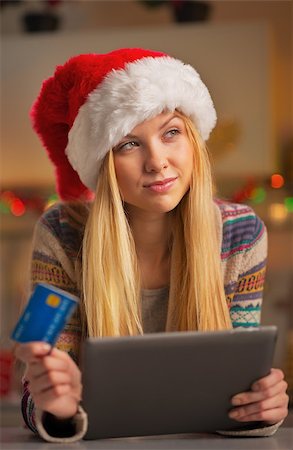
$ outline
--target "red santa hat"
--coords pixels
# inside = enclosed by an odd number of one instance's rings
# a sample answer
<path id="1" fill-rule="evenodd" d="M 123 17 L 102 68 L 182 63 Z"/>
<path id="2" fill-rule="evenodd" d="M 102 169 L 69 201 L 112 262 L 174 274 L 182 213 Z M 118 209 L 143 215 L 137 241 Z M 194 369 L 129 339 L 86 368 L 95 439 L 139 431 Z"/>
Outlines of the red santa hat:
<path id="1" fill-rule="evenodd" d="M 31 115 L 34 128 L 40 137 L 56 169 L 57 190 L 61 198 L 66 200 L 90 197 L 95 190 L 100 167 L 105 156 L 116 144 L 136 126 L 144 121 L 153 117 L 165 110 L 172 111 L 177 109 L 192 119 L 203 139 L 207 140 L 216 122 L 216 113 L 208 90 L 195 69 L 179 60 L 160 52 L 135 48 L 116 50 L 106 54 L 88 54 L 72 57 L 63 65 L 57 67 L 53 76 L 43 82 L 41 91 L 32 108 Z"/>

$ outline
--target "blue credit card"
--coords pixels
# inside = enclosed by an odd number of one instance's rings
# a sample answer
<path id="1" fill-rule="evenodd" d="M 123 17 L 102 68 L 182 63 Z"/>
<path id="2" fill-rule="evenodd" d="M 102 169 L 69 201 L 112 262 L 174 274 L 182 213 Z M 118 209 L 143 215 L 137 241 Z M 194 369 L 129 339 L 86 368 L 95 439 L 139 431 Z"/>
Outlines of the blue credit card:
<path id="1" fill-rule="evenodd" d="M 43 341 L 48 343 L 54 345 L 60 333 L 69 319 L 78 304 L 78 298 L 68 292 L 47 284 L 38 284 L 32 294 L 27 305 L 24 310 L 12 333 L 11 338 L 16 341 L 22 343 L 34 341 Z"/>

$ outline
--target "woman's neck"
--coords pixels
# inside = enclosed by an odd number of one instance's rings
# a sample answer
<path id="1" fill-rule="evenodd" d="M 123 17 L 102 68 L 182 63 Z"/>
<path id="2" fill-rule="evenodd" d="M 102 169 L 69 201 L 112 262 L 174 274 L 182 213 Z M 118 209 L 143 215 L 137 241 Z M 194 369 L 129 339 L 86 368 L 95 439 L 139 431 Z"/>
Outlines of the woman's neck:
<path id="1" fill-rule="evenodd" d="M 132 214 L 129 210 L 129 222 L 131 227 L 136 248 L 139 267 L 141 272 L 142 288 L 153 289 L 162 287 L 169 284 L 170 272 L 170 248 L 171 230 L 170 226 L 171 214 L 151 214 L 143 211 Z"/>

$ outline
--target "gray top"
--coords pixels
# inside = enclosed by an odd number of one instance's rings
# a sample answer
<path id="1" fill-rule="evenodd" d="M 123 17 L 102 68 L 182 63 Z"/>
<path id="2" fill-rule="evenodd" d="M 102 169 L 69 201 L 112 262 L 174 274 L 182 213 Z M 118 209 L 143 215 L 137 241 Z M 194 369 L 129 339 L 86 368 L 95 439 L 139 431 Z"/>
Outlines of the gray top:
<path id="1" fill-rule="evenodd" d="M 165 331 L 167 314 L 169 293 L 169 285 L 161 288 L 155 289 L 143 289 L 141 298 L 142 302 L 142 317 L 143 327 L 144 333 L 150 333 L 161 332 Z"/>

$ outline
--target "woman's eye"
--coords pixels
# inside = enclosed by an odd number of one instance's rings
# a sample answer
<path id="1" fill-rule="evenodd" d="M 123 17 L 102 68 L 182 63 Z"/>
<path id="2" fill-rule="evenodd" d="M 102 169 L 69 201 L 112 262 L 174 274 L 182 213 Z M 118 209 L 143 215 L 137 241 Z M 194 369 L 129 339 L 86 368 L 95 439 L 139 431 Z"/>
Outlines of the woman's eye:
<path id="1" fill-rule="evenodd" d="M 165 137 L 170 138 L 171 138 L 179 134 L 180 134 L 180 130 L 175 128 L 170 130 L 169 130 L 165 133 Z"/>
<path id="2" fill-rule="evenodd" d="M 138 144 L 136 141 L 131 141 L 123 143 L 119 145 L 118 144 L 117 150 L 120 151 L 125 151 L 130 150 L 135 147 L 139 145 Z"/>

